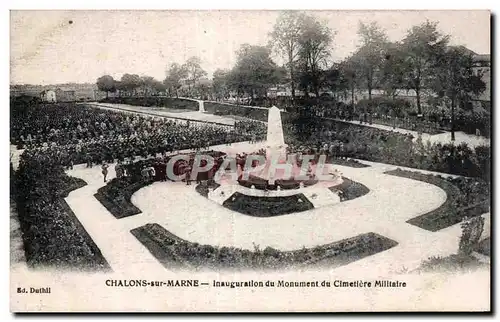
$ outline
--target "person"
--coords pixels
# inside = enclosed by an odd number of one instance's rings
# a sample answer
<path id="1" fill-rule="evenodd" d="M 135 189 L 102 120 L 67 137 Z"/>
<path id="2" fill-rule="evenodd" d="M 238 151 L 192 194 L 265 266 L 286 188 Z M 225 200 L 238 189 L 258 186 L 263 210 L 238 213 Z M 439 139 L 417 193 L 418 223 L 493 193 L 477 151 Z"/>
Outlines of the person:
<path id="1" fill-rule="evenodd" d="M 185 179 L 186 181 L 186 185 L 191 185 L 191 167 L 188 166 L 186 169 L 186 175 Z"/>
<path id="2" fill-rule="evenodd" d="M 120 162 L 119 161 L 115 167 L 116 177 L 119 179 L 123 177 L 123 169 Z"/>
<path id="3" fill-rule="evenodd" d="M 149 176 L 150 174 L 148 168 L 149 167 L 144 166 L 142 170 L 141 169 L 141 174 L 144 180 L 147 181 L 149 180 Z"/>
<path id="4" fill-rule="evenodd" d="M 107 182 L 108 166 L 109 168 L 108 164 L 105 163 L 107 162 L 103 162 L 102 167 L 102 173 L 104 178 L 104 182 Z"/>

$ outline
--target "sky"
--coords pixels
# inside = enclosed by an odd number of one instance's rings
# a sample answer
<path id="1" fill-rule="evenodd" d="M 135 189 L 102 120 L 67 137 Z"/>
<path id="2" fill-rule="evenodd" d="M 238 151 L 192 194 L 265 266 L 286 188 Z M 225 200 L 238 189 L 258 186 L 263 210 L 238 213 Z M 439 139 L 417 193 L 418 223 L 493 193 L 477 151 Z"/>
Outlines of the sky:
<path id="1" fill-rule="evenodd" d="M 236 52 L 241 44 L 266 45 L 269 40 L 269 34 L 280 12 L 275 11 L 135 11 L 10 11 L 10 64 L 11 84 L 29 84 L 94 83 L 98 77 L 108 74 L 118 79 L 125 73 L 154 76 L 158 80 L 164 80 L 166 67 L 174 62 L 182 64 L 191 56 L 199 56 L 209 77 L 218 68 L 231 68 L 236 62 Z M 490 53 L 490 12 L 482 11 L 309 11 L 327 24 L 335 33 L 332 46 L 331 61 L 340 61 L 356 50 L 359 40 L 356 32 L 360 21 L 367 23 L 375 21 L 384 29 L 391 41 L 401 40 L 409 28 L 429 20 L 438 22 L 440 31 L 451 36 L 451 45 L 463 45 L 480 54 Z"/>

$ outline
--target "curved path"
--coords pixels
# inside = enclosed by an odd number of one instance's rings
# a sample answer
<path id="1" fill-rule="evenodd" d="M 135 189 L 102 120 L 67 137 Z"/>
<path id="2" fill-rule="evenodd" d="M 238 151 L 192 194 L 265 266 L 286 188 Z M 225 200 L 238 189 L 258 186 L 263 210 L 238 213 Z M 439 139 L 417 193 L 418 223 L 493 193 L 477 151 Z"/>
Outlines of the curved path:
<path id="1" fill-rule="evenodd" d="M 194 186 L 188 186 L 182 183 L 157 183 L 139 190 L 132 198 L 132 202 L 143 211 L 145 215 L 180 237 L 197 243 L 253 249 L 254 243 L 262 248 L 269 246 L 284 250 L 292 250 L 320 245 L 372 231 L 401 242 L 408 238 L 408 234 L 427 234 L 422 230 L 407 224 L 405 221 L 439 207 L 446 199 L 445 192 L 435 186 L 416 181 L 383 174 L 372 168 L 366 168 L 362 170 L 338 166 L 340 170 L 348 177 L 367 186 L 371 190 L 368 194 L 354 200 L 287 215 L 265 218 L 252 217 L 233 212 L 195 193 Z"/>

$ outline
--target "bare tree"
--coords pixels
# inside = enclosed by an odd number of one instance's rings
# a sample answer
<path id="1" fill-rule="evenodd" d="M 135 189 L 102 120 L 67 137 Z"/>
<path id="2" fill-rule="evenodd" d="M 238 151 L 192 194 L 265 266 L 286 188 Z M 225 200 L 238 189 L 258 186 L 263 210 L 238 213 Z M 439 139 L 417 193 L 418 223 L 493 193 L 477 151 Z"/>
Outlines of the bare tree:
<path id="1" fill-rule="evenodd" d="M 309 86 L 309 84 L 318 98 L 321 86 L 321 81 L 323 77 L 323 71 L 327 64 L 327 59 L 330 55 L 330 46 L 332 42 L 333 33 L 325 23 L 318 21 L 314 16 L 304 16 L 303 21 L 301 34 L 299 40 L 300 47 L 299 54 L 300 64 L 302 71 L 302 85 L 306 91 L 306 95 Z"/>
<path id="2" fill-rule="evenodd" d="M 444 52 L 449 40 L 449 36 L 442 35 L 437 29 L 437 23 L 428 21 L 420 25 L 411 27 L 406 36 L 402 41 L 403 50 L 405 55 L 404 66 L 404 74 L 408 88 L 415 90 L 416 94 L 418 114 L 422 114 L 421 103 L 421 92 L 423 88 L 429 85 L 434 75 L 434 67 L 436 63 L 436 59 Z"/>
<path id="3" fill-rule="evenodd" d="M 193 56 L 188 59 L 184 65 L 185 68 L 187 72 L 187 77 L 189 89 L 190 94 L 192 89 L 196 87 L 196 82 L 202 77 L 207 75 L 206 71 L 204 71 L 201 67 L 201 61 L 199 57 Z"/>
<path id="4" fill-rule="evenodd" d="M 287 63 L 286 64 L 289 72 L 291 88 L 292 102 L 295 98 L 295 65 L 299 54 L 300 44 L 300 39 L 304 17 L 305 14 L 294 11 L 286 11 L 279 16 L 270 35 L 271 39 L 270 44 L 275 52 L 285 59 Z"/>
<path id="5" fill-rule="evenodd" d="M 385 50 L 387 42 L 387 37 L 384 30 L 375 22 L 368 24 L 366 24 L 359 22 L 358 35 L 361 39 L 362 46 L 357 50 L 352 59 L 357 66 L 357 71 L 368 91 L 368 98 L 370 102 L 372 99 L 372 90 L 376 87 L 377 83 L 376 82 L 381 79 L 380 73 L 385 57 Z"/>

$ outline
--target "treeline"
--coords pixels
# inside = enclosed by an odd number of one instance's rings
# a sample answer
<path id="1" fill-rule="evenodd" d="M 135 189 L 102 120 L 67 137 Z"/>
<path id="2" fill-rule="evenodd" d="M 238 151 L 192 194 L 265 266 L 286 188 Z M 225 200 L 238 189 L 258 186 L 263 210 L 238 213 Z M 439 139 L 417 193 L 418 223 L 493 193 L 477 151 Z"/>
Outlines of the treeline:
<path id="1" fill-rule="evenodd" d="M 183 86 L 187 89 L 181 93 L 185 96 L 197 96 L 201 93 L 207 95 L 209 87 L 204 83 L 200 83 L 200 79 L 208 74 L 201 67 L 201 60 L 197 57 L 193 56 L 182 65 L 174 63 L 167 68 L 166 77 L 162 82 L 150 76 L 140 76 L 136 74 L 124 74 L 120 80 L 115 80 L 111 75 L 104 75 L 97 79 L 97 83 L 98 89 L 106 93 L 108 98 L 108 93 L 118 93 L 118 97 L 142 96 L 146 97 L 161 94 L 165 94 L 171 97 L 173 96 L 177 97 L 181 94 L 180 90 Z"/>
<path id="2" fill-rule="evenodd" d="M 472 110 L 471 101 L 486 89 L 480 70 L 475 70 L 474 53 L 463 46 L 449 46 L 450 36 L 440 32 L 437 23 L 428 21 L 410 28 L 400 41 L 389 41 L 385 30 L 376 23 L 359 23 L 357 34 L 361 44 L 354 53 L 339 63 L 332 60 L 336 32 L 328 27 L 327 21 L 323 21 L 313 15 L 297 11 L 286 11 L 279 16 L 269 36 L 269 44 L 265 46 L 243 44 L 237 52 L 237 60 L 232 69 L 216 69 L 211 80 L 205 77 L 208 73 L 201 67 L 202 59 L 192 56 L 184 64 L 172 63 L 167 67 L 165 80 L 160 81 L 148 76 L 125 74 L 118 81 L 107 75 L 100 77 L 97 82 L 100 90 L 132 96 L 138 95 L 145 96 L 161 93 L 171 96 L 189 96 L 203 99 L 220 100 L 231 97 L 245 97 L 251 101 L 268 96 L 269 88 L 284 84 L 291 90 L 289 106 L 297 105 L 296 97 L 319 97 L 326 92 L 335 99 L 342 97 L 344 102 L 356 103 L 355 92 L 361 90 L 366 92 L 368 104 L 361 106 L 368 113 L 377 103 L 373 101 L 374 91 L 390 99 L 396 99 L 403 92 L 411 90 L 415 95 L 417 113 L 422 115 L 422 106 L 426 105 L 432 108 L 443 107 L 453 115 L 456 108 Z M 286 63 L 279 67 L 272 58 L 275 54 Z M 389 114 L 402 107 L 394 105 L 390 109 Z"/>

